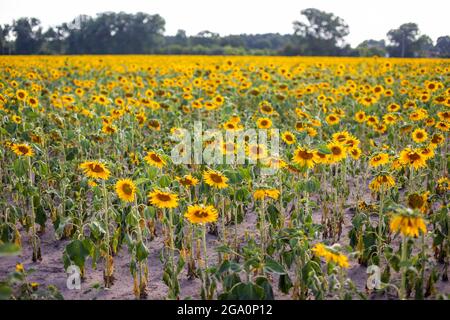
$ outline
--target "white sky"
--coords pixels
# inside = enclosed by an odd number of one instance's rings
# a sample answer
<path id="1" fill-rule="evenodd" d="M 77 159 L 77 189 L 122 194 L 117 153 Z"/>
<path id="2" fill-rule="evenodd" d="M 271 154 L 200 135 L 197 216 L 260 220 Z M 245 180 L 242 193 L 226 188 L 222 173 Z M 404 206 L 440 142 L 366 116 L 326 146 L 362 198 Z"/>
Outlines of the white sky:
<path id="1" fill-rule="evenodd" d="M 293 33 L 292 21 L 300 19 L 300 10 L 310 7 L 333 13 L 344 19 L 350 28 L 350 34 L 346 39 L 353 47 L 367 39 L 385 39 L 387 31 L 406 22 L 414 22 L 418 24 L 422 34 L 428 34 L 435 42 L 438 36 L 450 35 L 450 0 L 301 0 L 114 0 L 76 0 L 72 1 L 56 0 L 0 0 L 0 24 L 10 23 L 13 19 L 24 16 L 39 18 L 44 26 L 54 25 L 71 20 L 78 14 L 94 15 L 100 12 L 109 11 L 134 13 L 140 11 L 152 14 L 158 13 L 166 20 L 166 35 L 175 34 L 178 29 L 185 29 L 188 35 L 192 35 L 204 30 L 220 33 L 221 35 L 245 33 L 266 33 L 270 32 Z"/>

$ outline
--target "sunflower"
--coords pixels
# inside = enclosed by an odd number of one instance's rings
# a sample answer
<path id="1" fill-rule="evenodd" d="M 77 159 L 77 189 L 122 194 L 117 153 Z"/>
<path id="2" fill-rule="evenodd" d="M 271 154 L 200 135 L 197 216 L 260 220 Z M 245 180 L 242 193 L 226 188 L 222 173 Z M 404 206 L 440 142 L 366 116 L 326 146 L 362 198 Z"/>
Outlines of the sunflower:
<path id="1" fill-rule="evenodd" d="M 255 160 L 263 159 L 267 157 L 267 155 L 268 155 L 266 146 L 262 144 L 250 144 L 247 149 L 247 153 L 250 159 Z"/>
<path id="2" fill-rule="evenodd" d="M 358 147 L 354 147 L 350 149 L 349 148 L 348 152 L 353 159 L 358 160 L 360 157 L 362 152 L 360 148 Z"/>
<path id="3" fill-rule="evenodd" d="M 144 158 L 145 161 L 150 165 L 158 168 L 162 168 L 166 165 L 166 161 L 158 154 L 156 152 L 150 151 L 151 152 L 147 152 L 147 154 Z"/>
<path id="4" fill-rule="evenodd" d="M 237 130 L 238 128 L 238 124 L 232 121 L 228 121 L 223 124 L 223 128 L 226 130 Z"/>
<path id="5" fill-rule="evenodd" d="M 212 187 L 214 187 L 220 189 L 228 187 L 227 180 L 228 182 L 228 178 L 226 177 L 221 173 L 217 171 L 211 169 L 209 170 L 204 172 L 203 175 L 203 180 L 204 178 L 206 184 Z"/>
<path id="6" fill-rule="evenodd" d="M 259 105 L 260 112 L 264 114 L 270 115 L 274 113 L 274 109 L 269 102 L 265 101 L 262 101 Z"/>
<path id="7" fill-rule="evenodd" d="M 415 215 L 397 214 L 393 216 L 390 224 L 390 228 L 392 232 L 400 232 L 403 236 L 408 237 L 419 237 L 419 232 L 426 233 L 426 225 L 424 220 L 422 217 Z"/>
<path id="8" fill-rule="evenodd" d="M 419 210 L 423 213 L 426 213 L 428 209 L 428 201 L 429 191 L 426 192 L 422 194 L 417 193 L 413 193 L 408 195 L 407 200 L 408 207 L 414 210 L 415 209 Z"/>
<path id="9" fill-rule="evenodd" d="M 328 159 L 330 163 L 335 163 L 339 162 L 347 157 L 346 151 L 343 145 L 339 143 L 335 142 L 332 142 L 327 144 L 328 149 L 332 152 L 328 155 Z"/>
<path id="10" fill-rule="evenodd" d="M 185 187 L 189 187 L 194 186 L 198 184 L 199 180 L 194 177 L 193 177 L 190 175 L 186 175 L 182 177 L 176 177 L 176 179 L 179 183 Z"/>
<path id="11" fill-rule="evenodd" d="M 388 163 L 389 161 L 389 155 L 386 153 L 379 153 L 376 155 L 371 157 L 369 161 L 369 165 L 374 168 Z"/>
<path id="12" fill-rule="evenodd" d="M 28 95 L 28 93 L 24 90 L 20 89 L 18 90 L 17 90 L 16 94 L 16 98 L 21 101 L 25 101 Z"/>
<path id="13" fill-rule="evenodd" d="M 160 131 L 161 130 L 161 126 L 160 122 L 156 119 L 152 119 L 148 121 L 148 127 L 152 130 L 156 131 Z"/>
<path id="14" fill-rule="evenodd" d="M 366 118 L 366 115 L 364 111 L 358 111 L 357 113 L 356 111 L 354 118 L 356 122 L 361 123 L 365 122 Z"/>
<path id="15" fill-rule="evenodd" d="M 261 118 L 257 119 L 257 125 L 259 129 L 269 129 L 272 125 L 272 121 L 268 118 Z"/>
<path id="16" fill-rule="evenodd" d="M 186 213 L 185 212 L 184 217 L 188 219 L 190 223 L 197 224 L 202 224 L 211 223 L 217 221 L 218 217 L 218 213 L 216 209 L 212 206 L 190 205 L 192 206 L 188 206 Z"/>
<path id="17" fill-rule="evenodd" d="M 313 252 L 316 256 L 321 257 L 325 259 L 327 263 L 330 262 L 336 263 L 339 266 L 343 268 L 348 268 L 349 266 L 348 257 L 332 248 L 328 247 L 321 243 L 317 243 L 312 249 Z"/>
<path id="18" fill-rule="evenodd" d="M 390 189 L 395 186 L 395 181 L 394 177 L 388 174 L 380 174 L 373 179 L 369 185 L 370 189 L 375 192 L 379 192 L 381 189 L 386 190 Z"/>
<path id="19" fill-rule="evenodd" d="M 222 153 L 225 154 L 236 154 L 237 152 L 237 147 L 235 143 L 233 142 L 223 142 L 222 145 Z"/>
<path id="20" fill-rule="evenodd" d="M 298 146 L 294 153 L 292 161 L 297 164 L 301 166 L 305 166 L 312 169 L 317 162 L 316 155 L 315 157 L 316 150 L 309 149 L 299 146 Z"/>
<path id="21" fill-rule="evenodd" d="M 287 165 L 287 163 L 282 159 L 278 157 L 272 156 L 270 157 L 266 157 L 268 158 L 264 159 L 264 165 L 270 168 L 275 169 L 285 168 Z"/>
<path id="22" fill-rule="evenodd" d="M 422 129 L 418 128 L 411 133 L 411 135 L 413 140 L 417 143 L 421 143 L 427 140 L 428 139 L 428 135 L 426 131 Z"/>
<path id="23" fill-rule="evenodd" d="M 148 195 L 151 204 L 161 209 L 164 208 L 176 208 L 178 205 L 178 197 L 176 194 L 169 192 L 164 192 L 158 189 L 154 189 L 153 191 L 148 193 Z"/>
<path id="24" fill-rule="evenodd" d="M 20 116 L 14 115 L 11 117 L 13 122 L 17 124 L 20 124 L 22 122 L 22 118 Z"/>
<path id="25" fill-rule="evenodd" d="M 444 142 L 444 136 L 441 134 L 438 133 L 433 135 L 430 142 L 432 146 L 436 148 L 436 147 Z"/>
<path id="26" fill-rule="evenodd" d="M 102 130 L 102 132 L 109 135 L 114 134 L 117 130 L 117 129 L 114 125 L 110 124 L 105 124 L 107 125 L 103 125 Z"/>
<path id="27" fill-rule="evenodd" d="M 409 165 L 413 167 L 414 169 L 418 169 L 426 166 L 426 161 L 425 157 L 421 154 L 420 150 L 407 147 L 403 150 L 401 151 L 399 156 L 399 160 L 402 165 Z"/>
<path id="28" fill-rule="evenodd" d="M 100 162 L 96 161 L 87 161 L 80 164 L 80 168 L 83 170 L 85 175 L 90 178 L 106 180 L 108 179 L 110 175 L 110 171 L 106 168 L 106 166 Z"/>
<path id="29" fill-rule="evenodd" d="M 132 180 L 130 179 L 122 179 L 116 182 L 115 189 L 117 194 L 120 199 L 127 202 L 131 202 L 134 201 L 136 191 L 136 187 Z"/>
<path id="30" fill-rule="evenodd" d="M 333 114 L 328 115 L 325 120 L 326 120 L 326 122 L 330 125 L 334 125 L 339 123 L 340 119 L 338 115 L 333 113 Z"/>
<path id="31" fill-rule="evenodd" d="M 263 200 L 263 199 L 268 197 L 276 200 L 277 199 L 278 199 L 280 194 L 279 190 L 275 189 L 256 189 L 253 194 L 253 198 L 256 200 Z"/>
<path id="32" fill-rule="evenodd" d="M 38 106 L 39 102 L 37 98 L 33 97 L 29 97 L 27 101 L 30 106 L 34 108 L 36 108 Z"/>
<path id="33" fill-rule="evenodd" d="M 426 160 L 433 158 L 435 155 L 434 148 L 432 144 L 431 144 L 427 147 L 421 148 L 420 151 L 421 155 L 425 157 L 425 161 Z"/>
<path id="34" fill-rule="evenodd" d="M 450 125 L 445 122 L 441 121 L 440 121 L 436 123 L 435 127 L 441 131 L 446 132 L 450 131 L 449 130 Z"/>
<path id="35" fill-rule="evenodd" d="M 282 133 L 282 139 L 286 144 L 290 145 L 296 142 L 296 138 L 294 134 L 289 131 L 286 131 Z"/>
<path id="36" fill-rule="evenodd" d="M 16 155 L 21 156 L 32 157 L 34 154 L 32 147 L 27 144 L 12 144 L 11 147 L 12 150 Z"/>

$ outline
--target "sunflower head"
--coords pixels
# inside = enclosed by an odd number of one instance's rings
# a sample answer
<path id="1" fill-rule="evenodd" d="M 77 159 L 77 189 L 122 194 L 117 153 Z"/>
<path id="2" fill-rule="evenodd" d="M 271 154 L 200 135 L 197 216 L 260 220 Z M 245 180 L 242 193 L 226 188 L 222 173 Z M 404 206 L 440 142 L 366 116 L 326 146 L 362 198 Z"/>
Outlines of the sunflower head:
<path id="1" fill-rule="evenodd" d="M 128 179 L 122 179 L 116 182 L 115 189 L 117 194 L 120 199 L 127 202 L 133 202 L 135 198 L 136 188 L 136 187 L 132 180 Z"/>
<path id="2" fill-rule="evenodd" d="M 217 171 L 213 170 L 209 170 L 204 172 L 203 174 L 203 178 L 206 184 L 212 187 L 214 187 L 220 189 L 228 187 L 227 180 L 228 182 L 228 178 L 226 177 L 221 173 Z"/>
<path id="3" fill-rule="evenodd" d="M 202 224 L 211 223 L 217 221 L 218 215 L 218 213 L 216 209 L 212 206 L 191 205 L 193 206 L 188 206 L 186 213 L 185 212 L 184 217 L 188 219 L 191 223 L 196 224 Z"/>
<path id="4" fill-rule="evenodd" d="M 107 180 L 108 179 L 110 175 L 110 171 L 108 170 L 104 164 L 98 161 L 87 161 L 80 164 L 80 167 L 83 171 L 86 176 L 90 178 L 97 179 Z"/>
<path id="5" fill-rule="evenodd" d="M 165 192 L 158 189 L 155 189 L 151 192 L 149 192 L 148 196 L 150 200 L 150 203 L 155 206 L 162 209 L 165 208 L 176 208 L 178 205 L 178 197 L 176 194 L 169 192 Z"/>
<path id="6" fill-rule="evenodd" d="M 34 154 L 32 147 L 27 144 L 12 144 L 11 147 L 12 150 L 16 155 L 21 156 L 32 157 Z"/>
<path id="7" fill-rule="evenodd" d="M 155 152 L 151 151 L 147 153 L 147 154 L 144 158 L 146 162 L 150 165 L 158 168 L 162 168 L 166 165 L 166 161 L 162 158 L 162 156 Z"/>

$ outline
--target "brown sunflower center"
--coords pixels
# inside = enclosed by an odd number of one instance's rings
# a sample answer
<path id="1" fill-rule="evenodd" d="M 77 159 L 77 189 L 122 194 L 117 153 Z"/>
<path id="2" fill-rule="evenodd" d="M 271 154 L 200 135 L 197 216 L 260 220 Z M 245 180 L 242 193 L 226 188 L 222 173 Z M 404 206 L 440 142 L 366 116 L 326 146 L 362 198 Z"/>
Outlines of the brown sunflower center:
<path id="1" fill-rule="evenodd" d="M 204 210 L 198 210 L 196 211 L 192 214 L 199 218 L 204 218 L 208 217 L 208 212 L 207 212 Z"/>
<path id="2" fill-rule="evenodd" d="M 216 183 L 222 183 L 223 181 L 222 177 L 220 175 L 213 173 L 211 173 L 210 176 L 211 180 Z"/>
<path id="3" fill-rule="evenodd" d="M 414 152 L 412 154 L 411 152 L 408 156 L 411 161 L 413 161 L 413 162 L 421 159 L 421 157 L 418 153 Z"/>
<path id="4" fill-rule="evenodd" d="M 21 152 L 19 153 L 26 154 L 30 151 L 29 150 L 26 146 L 20 146 L 19 145 L 18 150 Z"/>
<path id="5" fill-rule="evenodd" d="M 94 172 L 98 173 L 102 173 L 104 172 L 104 168 L 100 165 L 96 164 L 92 164 L 94 165 L 91 165 L 91 170 Z"/>
<path id="6" fill-rule="evenodd" d="M 133 191 L 133 189 L 130 184 L 126 183 L 122 185 L 122 189 L 123 193 L 125 193 L 127 195 L 132 195 Z"/>
<path id="7" fill-rule="evenodd" d="M 158 199 L 159 200 L 163 202 L 168 202 L 172 200 L 170 199 L 172 199 L 170 195 L 161 193 L 158 193 L 156 196 Z"/>
<path id="8" fill-rule="evenodd" d="M 342 149 L 341 148 L 337 146 L 334 146 L 331 149 L 331 153 L 332 151 L 333 155 L 337 155 L 336 156 L 341 154 L 342 153 Z"/>
<path id="9" fill-rule="evenodd" d="M 157 155 L 155 154 L 151 154 L 150 157 L 154 162 L 158 162 L 158 163 L 162 162 L 161 158 Z"/>
<path id="10" fill-rule="evenodd" d="M 308 160 L 313 158 L 313 153 L 308 153 L 308 152 L 303 150 L 299 150 L 297 153 L 298 156 L 303 159 Z"/>

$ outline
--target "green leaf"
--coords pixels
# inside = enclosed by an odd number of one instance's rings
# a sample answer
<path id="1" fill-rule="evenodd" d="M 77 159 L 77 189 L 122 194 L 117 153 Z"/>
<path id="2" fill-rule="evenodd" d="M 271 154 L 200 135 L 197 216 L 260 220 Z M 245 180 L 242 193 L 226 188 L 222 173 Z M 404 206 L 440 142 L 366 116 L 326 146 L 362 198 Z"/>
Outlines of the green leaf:
<path id="1" fill-rule="evenodd" d="M 12 293 L 12 289 L 9 286 L 5 285 L 0 285 L 0 300 L 6 300 L 10 299 Z"/>
<path id="2" fill-rule="evenodd" d="M 146 247 L 142 241 L 140 241 L 136 246 L 136 257 L 139 262 L 143 261 L 144 260 L 148 257 L 149 253 L 149 251 L 147 247 Z"/>
<path id="3" fill-rule="evenodd" d="M 27 163 L 24 159 L 20 158 L 17 158 L 13 163 L 13 170 L 17 177 L 21 177 L 25 175 L 27 171 Z"/>
<path id="4" fill-rule="evenodd" d="M 82 267 L 84 266 L 85 260 L 88 255 L 89 255 L 89 251 L 84 245 L 82 241 L 78 240 L 75 240 L 66 246 L 66 251 L 71 261 L 73 261 L 77 266 Z"/>
<path id="5" fill-rule="evenodd" d="M 264 269 L 265 271 L 274 273 L 279 274 L 286 274 L 286 272 L 284 268 L 276 261 L 270 258 L 267 258 L 265 262 Z"/>
<path id="6" fill-rule="evenodd" d="M 265 294 L 264 289 L 257 285 L 252 283 L 240 283 L 238 284 L 232 288 L 231 292 L 231 296 L 235 299 L 240 300 L 260 300 L 264 299 Z"/>
<path id="7" fill-rule="evenodd" d="M 7 256 L 12 256 L 19 255 L 21 250 L 20 247 L 14 244 L 10 243 L 2 243 L 4 244 L 0 244 L 0 257 Z"/>

